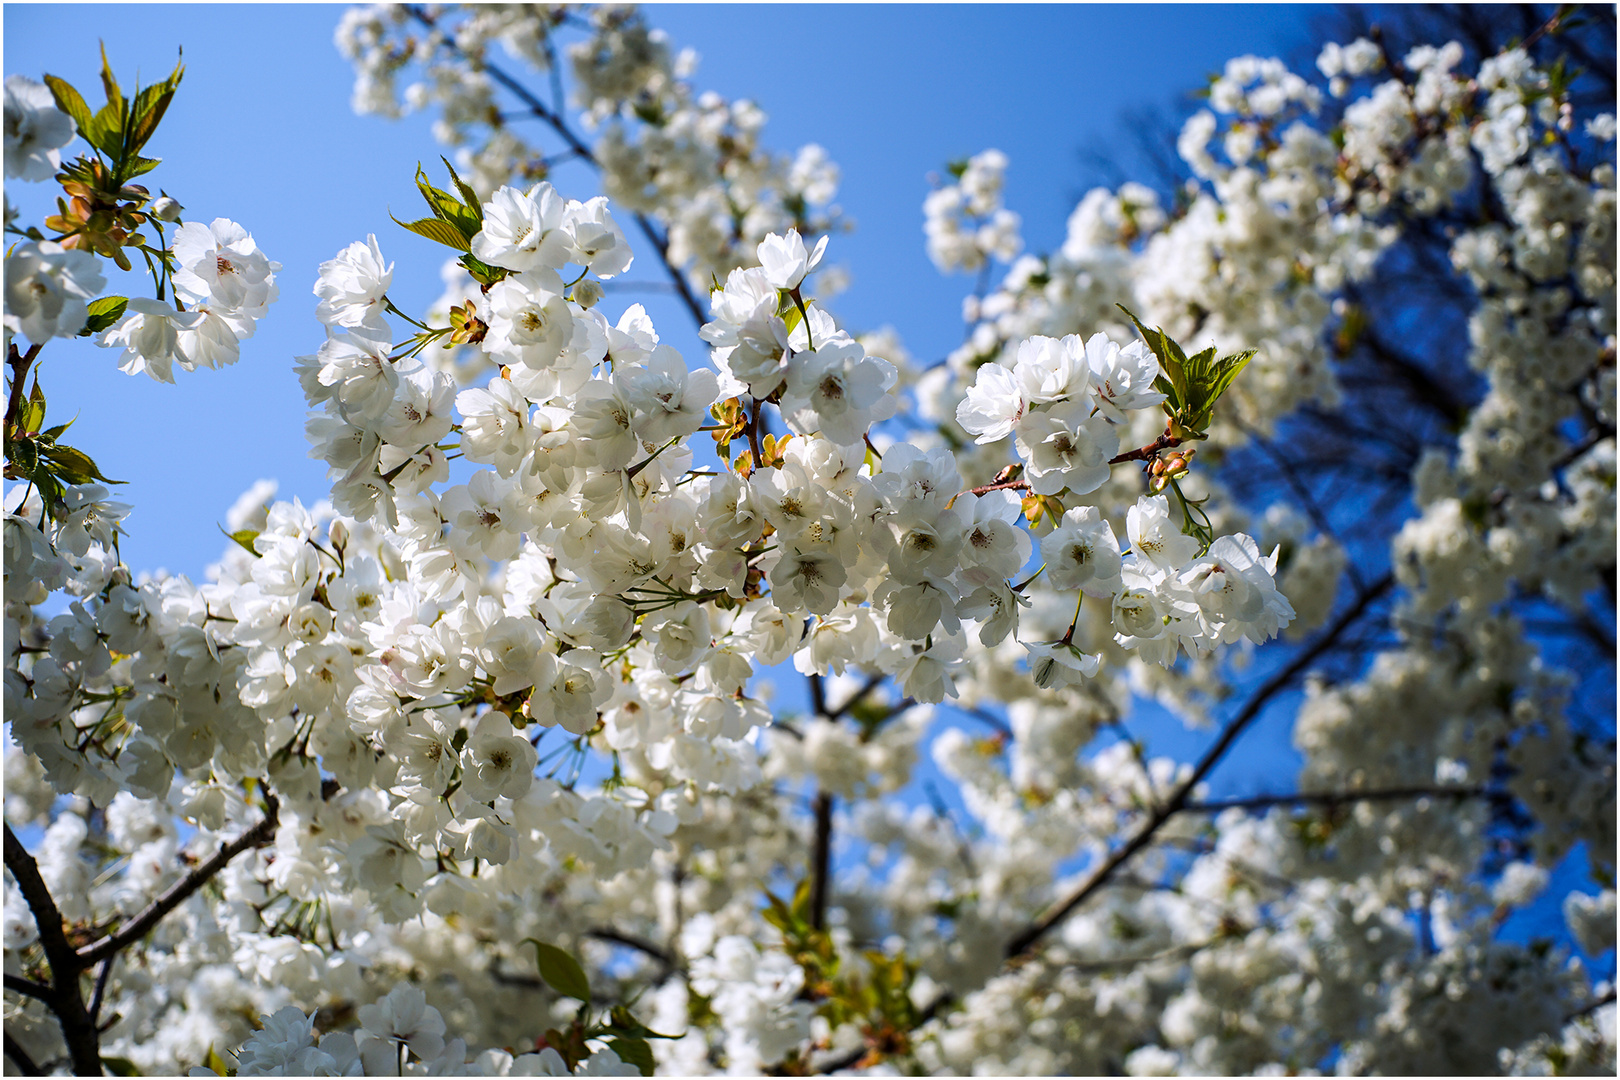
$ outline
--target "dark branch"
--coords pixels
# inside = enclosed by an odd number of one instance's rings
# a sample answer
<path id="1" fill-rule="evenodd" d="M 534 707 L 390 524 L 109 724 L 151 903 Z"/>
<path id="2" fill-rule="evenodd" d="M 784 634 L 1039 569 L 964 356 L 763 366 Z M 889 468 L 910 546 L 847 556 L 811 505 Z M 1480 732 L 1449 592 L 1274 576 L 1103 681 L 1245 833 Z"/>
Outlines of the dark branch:
<path id="1" fill-rule="evenodd" d="M 4 988 L 45 1002 L 49 1004 L 54 1002 L 55 996 L 50 987 L 26 978 L 9 974 L 4 974 Z"/>
<path id="2" fill-rule="evenodd" d="M 117 958 L 115 954 L 102 961 L 100 969 L 97 975 L 89 1009 L 89 1013 L 92 1023 L 98 1022 L 111 969 Z"/>
<path id="3" fill-rule="evenodd" d="M 815 833 L 813 850 L 811 904 L 811 925 L 818 930 L 825 928 L 829 892 L 830 858 L 832 824 L 833 796 L 826 791 L 818 791 L 815 802 Z"/>
<path id="4" fill-rule="evenodd" d="M 1181 809 L 1190 813 L 1218 813 L 1228 809 L 1256 810 L 1291 805 L 1321 805 L 1331 807 L 1345 804 L 1361 802 L 1413 800 L 1427 798 L 1465 799 L 1476 798 L 1507 798 L 1507 794 L 1482 787 L 1434 787 L 1430 786 L 1370 790 L 1366 791 L 1311 792 L 1186 802 Z"/>
<path id="5" fill-rule="evenodd" d="M 1606 993 L 1564 1018 L 1566 1023 L 1585 1017 L 1616 1001 L 1616 992 L 1613 988 Z"/>
<path id="6" fill-rule="evenodd" d="M 599 927 L 586 930 L 586 935 L 595 939 L 621 945 L 641 952 L 658 962 L 667 971 L 677 970 L 680 966 L 675 956 L 668 950 L 642 937 L 619 931 L 609 927 Z"/>
<path id="7" fill-rule="evenodd" d="M 21 1047 L 8 1032 L 4 1034 L 4 1054 L 16 1064 L 22 1075 L 33 1076 L 42 1076 L 46 1074 Z"/>
<path id="8" fill-rule="evenodd" d="M 485 61 L 480 61 L 477 66 L 516 97 L 539 119 L 546 123 L 580 159 L 600 170 L 600 163 L 591 150 L 571 129 L 562 115 L 549 107 L 514 78 L 498 67 Z M 708 319 L 694 295 L 683 273 L 668 260 L 668 240 L 644 213 L 636 212 L 632 215 L 638 226 L 658 253 L 676 291 L 700 328 Z M 436 20 L 421 7 L 408 5 L 406 10 L 423 25 L 434 29 Z M 444 43 L 446 48 L 460 52 L 448 36 Z"/>
<path id="9" fill-rule="evenodd" d="M 85 1007 L 79 976 L 82 964 L 66 937 L 62 916 L 33 858 L 5 823 L 4 828 L 4 863 L 15 879 L 34 917 L 42 946 L 51 968 L 51 996 L 47 1002 L 57 1018 L 77 1075 L 102 1075 L 98 1035 Z"/>
<path id="10" fill-rule="evenodd" d="M 1344 632 L 1363 615 L 1369 606 L 1393 586 L 1393 575 L 1387 574 L 1370 588 L 1311 645 L 1264 683 L 1240 713 L 1228 723 L 1220 738 L 1202 757 L 1189 777 L 1177 789 L 1168 802 L 1161 805 L 1131 839 L 1113 853 L 1072 893 L 1012 939 L 1006 947 L 1005 956 L 1009 959 L 1021 956 L 1036 944 L 1048 931 L 1104 885 L 1116 870 L 1149 844 L 1166 821 L 1186 807 L 1192 791 L 1213 769 L 1233 743 L 1254 721 L 1269 701 L 1333 646 Z"/>
<path id="11" fill-rule="evenodd" d="M 274 840 L 278 819 L 279 804 L 274 795 L 266 791 L 266 816 L 256 825 L 228 844 L 222 844 L 215 854 L 198 865 L 115 933 L 79 950 L 76 955 L 80 967 L 88 967 L 112 955 L 146 934 L 171 911 L 186 900 L 243 851 L 267 845 Z"/>

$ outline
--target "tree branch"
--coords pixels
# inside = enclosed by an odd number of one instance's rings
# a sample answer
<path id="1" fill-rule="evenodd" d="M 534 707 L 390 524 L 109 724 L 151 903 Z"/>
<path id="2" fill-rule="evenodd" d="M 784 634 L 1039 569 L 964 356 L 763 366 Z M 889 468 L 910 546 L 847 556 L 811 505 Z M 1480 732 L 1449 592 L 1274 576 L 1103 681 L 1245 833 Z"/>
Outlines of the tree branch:
<path id="1" fill-rule="evenodd" d="M 1181 809 L 1190 813 L 1218 813 L 1228 809 L 1256 810 L 1291 805 L 1321 805 L 1332 807 L 1349 803 L 1434 798 L 1462 799 L 1479 798 L 1507 798 L 1506 793 L 1492 790 L 1482 786 L 1460 787 L 1435 787 L 1431 786 L 1332 792 L 1305 792 L 1277 795 L 1263 795 L 1229 799 L 1186 802 Z"/>
<path id="2" fill-rule="evenodd" d="M 580 159 L 600 170 L 600 163 L 591 150 L 568 125 L 562 115 L 549 107 L 513 77 L 498 67 L 485 61 L 478 61 L 477 66 L 516 97 L 539 119 L 546 122 Z M 700 328 L 708 319 L 681 271 L 668 261 L 668 239 L 660 234 L 650 219 L 642 213 L 634 212 L 633 219 L 656 251 L 669 276 L 676 291 Z M 436 27 L 434 18 L 418 5 L 406 5 L 407 12 L 430 29 Z M 443 44 L 453 52 L 462 53 L 448 35 Z"/>
<path id="3" fill-rule="evenodd" d="M 110 955 L 101 962 L 101 966 L 96 978 L 89 1008 L 89 1015 L 92 1023 L 98 1023 L 104 999 L 105 991 L 113 964 L 116 960 L 116 955 Z"/>
<path id="4" fill-rule="evenodd" d="M 4 975 L 4 989 L 35 998 L 49 1004 L 54 1002 L 54 994 L 50 987 L 27 978 L 13 975 L 8 973 Z"/>
<path id="5" fill-rule="evenodd" d="M 79 977 L 82 966 L 73 948 L 67 940 L 61 913 L 39 871 L 37 863 L 5 823 L 4 828 L 4 864 L 11 872 L 32 912 L 51 971 L 51 997 L 45 1000 L 57 1017 L 76 1075 L 102 1075 L 98 1035 L 85 1007 Z"/>
<path id="6" fill-rule="evenodd" d="M 832 824 L 833 796 L 825 791 L 818 791 L 815 801 L 815 832 L 812 863 L 811 924 L 817 931 L 825 928 L 829 893 L 830 855 Z"/>
<path id="7" fill-rule="evenodd" d="M 613 943 L 637 950 L 657 961 L 667 972 L 677 970 L 681 967 L 676 957 L 668 950 L 640 936 L 622 932 L 610 927 L 597 927 L 585 931 L 586 935 L 595 939 Z"/>
<path id="8" fill-rule="evenodd" d="M 1270 678 L 1251 698 L 1246 706 L 1226 727 L 1217 741 L 1202 757 L 1189 777 L 1177 789 L 1168 802 L 1161 805 L 1131 839 L 1113 853 L 1078 888 L 1012 939 L 1006 947 L 1005 956 L 1009 960 L 1022 955 L 1034 946 L 1048 931 L 1105 884 L 1115 871 L 1149 843 L 1166 821 L 1186 807 L 1192 790 L 1209 774 L 1234 742 L 1252 723 L 1271 699 L 1335 644 L 1344 631 L 1364 614 L 1373 601 L 1391 589 L 1394 583 L 1393 574 L 1387 574 L 1372 586 L 1311 645 Z"/>
<path id="9" fill-rule="evenodd" d="M 26 353 L 20 353 L 14 342 L 9 348 L 8 364 L 11 369 L 12 377 L 5 420 L 5 432 L 8 440 L 22 403 L 27 372 L 43 346 L 34 343 Z"/>
<path id="10" fill-rule="evenodd" d="M 146 934 L 171 911 L 187 899 L 243 851 L 273 843 L 278 820 L 279 803 L 273 794 L 266 790 L 266 816 L 256 825 L 228 844 L 222 844 L 214 855 L 198 865 L 115 933 L 79 950 L 75 956 L 80 967 L 88 967 L 112 955 Z"/>
<path id="11" fill-rule="evenodd" d="M 22 1075 L 31 1076 L 41 1076 L 46 1075 L 43 1071 L 12 1037 L 8 1031 L 4 1036 L 4 1054 L 11 1059 L 18 1067 Z"/>

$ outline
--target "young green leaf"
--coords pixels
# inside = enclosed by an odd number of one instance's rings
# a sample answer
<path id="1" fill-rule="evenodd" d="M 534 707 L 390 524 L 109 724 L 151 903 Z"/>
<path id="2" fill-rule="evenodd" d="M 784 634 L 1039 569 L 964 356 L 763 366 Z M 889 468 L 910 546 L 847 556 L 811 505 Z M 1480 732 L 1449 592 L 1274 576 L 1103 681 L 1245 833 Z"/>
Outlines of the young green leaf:
<path id="1" fill-rule="evenodd" d="M 131 108 L 131 122 L 126 146 L 127 154 L 134 155 L 148 141 L 165 114 L 183 76 L 184 66 L 182 60 L 168 79 L 139 91 Z"/>
<path id="2" fill-rule="evenodd" d="M 429 183 L 419 164 L 416 179 L 417 185 L 435 216 L 454 226 L 462 235 L 466 243 L 462 250 L 470 250 L 470 239 L 482 229 L 481 219 L 475 212 L 469 210 L 457 199 Z"/>
<path id="3" fill-rule="evenodd" d="M 101 56 L 102 62 L 101 77 L 108 104 L 121 114 L 124 108 L 124 99 L 118 83 L 110 67 L 105 50 L 105 43 L 101 42 Z"/>
<path id="4" fill-rule="evenodd" d="M 96 481 L 112 484 L 121 484 L 126 482 L 111 479 L 102 474 L 99 468 L 89 456 L 80 450 L 65 446 L 52 445 L 42 448 L 41 453 L 61 478 L 73 484 L 88 484 Z"/>
<path id="5" fill-rule="evenodd" d="M 47 74 L 43 76 L 45 83 L 51 91 L 59 109 L 71 117 L 81 135 L 89 126 L 92 119 L 92 113 L 80 93 L 70 84 L 58 77 Z"/>
<path id="6" fill-rule="evenodd" d="M 438 217 L 427 218 L 412 222 L 403 222 L 390 213 L 390 217 L 398 224 L 410 231 L 441 244 L 463 251 L 467 251 L 471 248 L 468 240 L 455 225 Z"/>
<path id="7" fill-rule="evenodd" d="M 481 226 L 483 217 L 482 204 L 475 191 L 461 179 L 454 168 L 445 157 L 441 156 L 441 160 L 445 164 L 453 183 L 460 194 L 465 205 L 475 215 Z"/>
<path id="8" fill-rule="evenodd" d="M 32 390 L 20 407 L 16 421 L 19 432 L 28 435 L 32 435 L 38 432 L 46 414 L 46 399 L 40 387 L 36 376 Z"/>
<path id="9" fill-rule="evenodd" d="M 220 531 L 233 541 L 257 558 L 261 555 L 256 549 L 253 542 L 259 534 L 258 531 L 246 529 L 240 530 L 234 533 L 226 532 L 223 526 L 220 526 Z"/>
<path id="10" fill-rule="evenodd" d="M 566 951 L 533 938 L 527 938 L 522 942 L 536 947 L 538 975 L 549 985 L 563 995 L 589 1004 L 591 999 L 588 980 L 580 964 Z"/>
<path id="11" fill-rule="evenodd" d="M 642 1038 L 613 1037 L 606 1040 L 609 1047 L 622 1062 L 637 1067 L 643 1076 L 650 1076 L 654 1074 L 655 1063 L 649 1044 Z"/>
<path id="12" fill-rule="evenodd" d="M 89 336 L 111 327 L 121 319 L 127 307 L 127 298 L 120 296 L 105 296 L 91 302 L 88 306 L 88 316 L 85 327 L 80 331 L 78 336 Z"/>

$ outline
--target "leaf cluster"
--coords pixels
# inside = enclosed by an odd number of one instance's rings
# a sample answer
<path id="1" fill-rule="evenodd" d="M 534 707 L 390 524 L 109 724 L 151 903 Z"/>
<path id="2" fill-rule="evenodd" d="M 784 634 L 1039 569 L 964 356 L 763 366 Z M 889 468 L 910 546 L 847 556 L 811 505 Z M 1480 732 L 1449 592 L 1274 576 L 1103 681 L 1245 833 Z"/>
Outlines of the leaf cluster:
<path id="1" fill-rule="evenodd" d="M 183 78 L 184 64 L 181 60 L 168 78 L 143 89 L 137 84 L 135 93 L 126 98 L 110 68 L 103 44 L 101 77 L 106 103 L 93 114 L 81 93 L 64 79 L 48 74 L 43 77 L 59 108 L 73 119 L 80 133 L 111 166 L 113 183 L 118 186 L 151 170 L 161 159 L 141 157 L 139 153 L 154 134 Z"/>
<path id="2" fill-rule="evenodd" d="M 395 222 L 410 231 L 433 241 L 463 252 L 459 262 L 482 286 L 492 285 L 507 276 L 510 271 L 483 263 L 471 254 L 471 240 L 482 230 L 483 206 L 475 191 L 461 178 L 446 158 L 442 158 L 457 194 L 453 195 L 431 185 L 419 163 L 415 179 L 417 186 L 433 215 L 409 223 L 389 215 Z"/>
<path id="3" fill-rule="evenodd" d="M 65 498 L 66 487 L 97 482 L 112 484 L 124 483 L 105 476 L 90 456 L 77 449 L 57 442 L 74 421 L 43 429 L 47 402 L 36 377 L 31 393 L 20 402 L 12 423 L 5 432 L 6 478 L 29 481 L 39 490 L 46 514 L 52 520 L 60 520 L 66 516 Z"/>
<path id="4" fill-rule="evenodd" d="M 603 1040 L 623 1062 L 636 1066 L 644 1076 L 652 1076 L 655 1065 L 648 1040 L 676 1038 L 652 1030 L 641 1023 L 626 1005 L 612 1006 L 592 1023 L 587 1022 L 591 1003 L 589 981 L 580 963 L 565 950 L 530 937 L 523 940 L 522 944 L 532 944 L 536 950 L 537 973 L 543 981 L 558 993 L 582 1003 L 567 1031 L 550 1028 L 543 1033 L 542 1042 L 562 1056 L 571 1072 L 591 1053 L 588 1040 Z"/>
<path id="5" fill-rule="evenodd" d="M 1162 407 L 1170 419 L 1169 434 L 1184 440 L 1207 440 L 1215 404 L 1256 353 L 1257 349 L 1248 349 L 1216 359 L 1216 350 L 1213 346 L 1190 357 L 1162 328 L 1148 329 L 1127 307 L 1117 305 L 1130 319 L 1158 361 L 1163 372 L 1154 382 L 1155 389 L 1167 397 Z"/>
<path id="6" fill-rule="evenodd" d="M 922 1020 L 910 994 L 918 967 L 901 952 L 892 956 L 876 950 L 863 951 L 866 973 L 846 969 L 828 931 L 814 927 L 810 921 L 811 886 L 808 878 L 798 884 L 791 901 L 785 901 L 767 890 L 767 907 L 761 917 L 782 932 L 785 951 L 806 972 L 803 996 L 819 1003 L 817 1012 L 835 1029 L 845 1024 L 856 1024 L 870 1049 L 872 1061 L 911 1053 L 909 1034 Z"/>

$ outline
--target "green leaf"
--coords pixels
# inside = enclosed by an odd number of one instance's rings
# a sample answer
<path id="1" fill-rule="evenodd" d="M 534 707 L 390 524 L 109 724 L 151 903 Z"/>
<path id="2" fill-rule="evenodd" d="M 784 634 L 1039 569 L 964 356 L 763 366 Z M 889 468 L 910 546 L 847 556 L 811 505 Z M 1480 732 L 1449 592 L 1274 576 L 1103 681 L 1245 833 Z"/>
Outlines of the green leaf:
<path id="1" fill-rule="evenodd" d="M 390 213 L 390 217 L 398 224 L 410 231 L 434 241 L 462 251 L 470 251 L 470 243 L 456 226 L 438 217 L 423 219 L 409 223 L 401 221 Z"/>
<path id="2" fill-rule="evenodd" d="M 1212 389 L 1208 402 L 1211 406 L 1222 395 L 1248 363 L 1257 353 L 1257 349 L 1251 348 L 1222 358 L 1215 364 L 1211 384 Z"/>
<path id="3" fill-rule="evenodd" d="M 50 89 L 59 109 L 71 117 L 81 135 L 90 126 L 92 114 L 81 94 L 70 84 L 58 77 L 47 74 L 43 77 L 46 85 Z"/>
<path id="4" fill-rule="evenodd" d="M 481 228 L 483 217 L 482 204 L 475 191 L 461 179 L 454 168 L 445 157 L 441 156 L 441 160 L 445 164 L 453 183 L 456 187 L 468 209 L 476 216 Z"/>
<path id="5" fill-rule="evenodd" d="M 46 414 L 46 399 L 40 388 L 36 374 L 32 390 L 18 412 L 17 423 L 20 433 L 33 434 L 38 432 Z"/>
<path id="6" fill-rule="evenodd" d="M 92 459 L 82 451 L 66 446 L 52 445 L 42 449 L 41 454 L 53 467 L 53 471 L 71 484 L 87 484 L 98 480 L 105 483 L 120 484 L 125 482 L 111 479 L 103 475 Z"/>
<path id="7" fill-rule="evenodd" d="M 493 266 L 484 263 L 467 253 L 458 261 L 480 284 L 491 285 L 507 277 L 511 272 L 503 268 Z"/>
<path id="8" fill-rule="evenodd" d="M 1164 374 L 1162 386 L 1159 379 L 1154 380 L 1156 389 L 1166 394 L 1168 402 L 1177 414 L 1188 406 L 1188 385 L 1185 368 L 1187 360 L 1179 347 L 1160 329 L 1149 330 L 1130 310 L 1121 305 L 1115 305 L 1130 318 L 1145 342 L 1158 360 Z"/>
<path id="9" fill-rule="evenodd" d="M 101 45 L 102 68 L 101 77 L 108 104 L 121 114 L 124 109 L 124 99 L 120 88 L 107 60 L 104 41 Z"/>
<path id="10" fill-rule="evenodd" d="M 217 1075 L 224 1076 L 234 1075 L 235 1071 L 223 1057 L 222 1058 L 211 1044 L 204 1064 Z"/>
<path id="11" fill-rule="evenodd" d="M 462 246 L 463 250 L 470 250 L 470 239 L 482 229 L 480 214 L 469 210 L 457 199 L 429 183 L 419 164 L 416 179 L 417 185 L 435 216 L 454 226 L 463 236 L 466 243 Z"/>
<path id="12" fill-rule="evenodd" d="M 608 1045 L 623 1063 L 637 1066 L 642 1076 L 651 1076 L 654 1072 L 655 1063 L 649 1044 L 644 1039 L 618 1037 L 607 1039 Z"/>
<path id="13" fill-rule="evenodd" d="M 89 336 L 113 326 L 123 317 L 127 306 L 127 297 L 109 295 L 91 302 L 88 306 L 88 316 L 85 328 L 81 330 L 78 336 Z"/>
<path id="14" fill-rule="evenodd" d="M 49 442 L 53 442 L 57 439 L 76 422 L 77 416 L 66 423 L 54 426 L 42 432 L 40 436 L 43 441 Z"/>
<path id="15" fill-rule="evenodd" d="M 675 1039 L 681 1036 L 661 1034 L 648 1028 L 635 1018 L 626 1006 L 621 1005 L 613 1007 L 610 1011 L 611 1022 L 607 1029 L 611 1033 L 640 1038 Z"/>
<path id="16" fill-rule="evenodd" d="M 122 175 L 125 180 L 133 179 L 153 170 L 156 166 L 160 164 L 162 159 L 141 157 L 132 153 L 125 161 Z"/>
<path id="17" fill-rule="evenodd" d="M 259 534 L 256 530 L 243 529 L 233 533 L 226 532 L 223 526 L 219 526 L 221 532 L 256 558 L 261 555 L 254 546 L 254 541 Z"/>
<path id="18" fill-rule="evenodd" d="M 131 120 L 126 147 L 127 153 L 132 156 L 148 141 L 165 114 L 183 76 L 184 66 L 182 60 L 168 79 L 139 91 L 131 108 Z"/>
<path id="19" fill-rule="evenodd" d="M 17 473 L 31 477 L 35 474 L 39 467 L 39 442 L 30 438 L 7 440 L 5 451 L 8 460 Z"/>
<path id="20" fill-rule="evenodd" d="M 532 944 L 536 947 L 538 975 L 548 984 L 560 993 L 588 1004 L 591 1000 L 588 980 L 580 964 L 566 951 L 533 938 L 525 938 L 523 943 Z"/>
<path id="21" fill-rule="evenodd" d="M 91 144 L 115 162 L 121 159 L 123 147 L 122 129 L 124 116 L 121 109 L 109 104 L 98 111 L 92 118 L 91 122 L 83 133 Z"/>
<path id="22" fill-rule="evenodd" d="M 143 1075 L 135 1064 L 125 1057 L 101 1056 L 101 1063 L 112 1075 L 121 1076 L 139 1076 Z"/>

